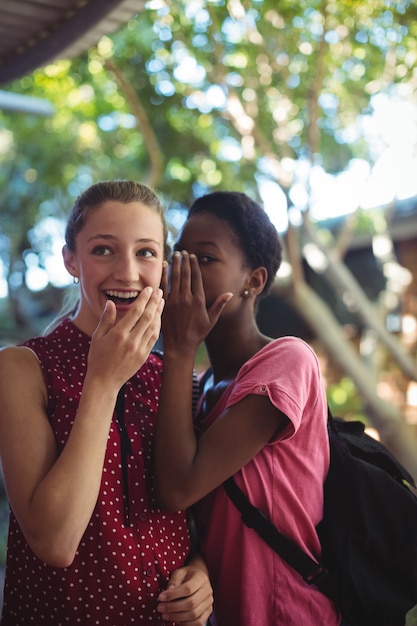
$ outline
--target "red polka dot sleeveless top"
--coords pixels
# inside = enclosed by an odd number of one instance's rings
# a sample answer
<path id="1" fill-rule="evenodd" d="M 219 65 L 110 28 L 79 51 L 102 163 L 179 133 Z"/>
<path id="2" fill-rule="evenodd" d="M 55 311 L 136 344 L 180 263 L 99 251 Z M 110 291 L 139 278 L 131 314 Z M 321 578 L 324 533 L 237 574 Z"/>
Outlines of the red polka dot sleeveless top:
<path id="1" fill-rule="evenodd" d="M 151 453 L 161 378 L 161 360 L 152 354 L 145 365 L 126 383 L 124 398 L 124 418 L 132 454 L 126 457 L 126 485 L 123 481 L 120 429 L 115 414 L 110 429 L 99 497 L 92 517 L 80 544 L 73 564 L 69 568 L 55 569 L 38 560 L 27 544 L 12 512 L 10 518 L 2 626 L 57 626 L 64 624 L 90 626 L 120 626 L 154 624 L 166 624 L 156 611 L 156 599 L 174 569 L 182 566 L 190 547 L 185 513 L 165 513 L 156 508 L 153 491 Z M 30 340 L 24 344 L 32 349 L 40 361 L 48 392 L 48 412 L 59 451 L 65 446 L 75 415 L 85 376 L 90 339 L 66 319 L 50 335 Z M 130 527 L 127 523 L 123 496 L 127 489 L 130 505 Z"/>

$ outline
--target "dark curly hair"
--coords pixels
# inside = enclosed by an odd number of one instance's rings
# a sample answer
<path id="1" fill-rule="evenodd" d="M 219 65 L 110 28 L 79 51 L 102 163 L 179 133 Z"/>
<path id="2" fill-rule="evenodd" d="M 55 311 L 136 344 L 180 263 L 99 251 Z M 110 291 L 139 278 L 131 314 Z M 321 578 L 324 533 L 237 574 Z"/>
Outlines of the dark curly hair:
<path id="1" fill-rule="evenodd" d="M 268 276 L 264 289 L 259 298 L 264 297 L 270 292 L 275 276 L 280 266 L 282 258 L 282 246 L 277 232 L 263 208 L 256 202 L 243 193 L 230 191 L 217 191 L 205 195 L 195 200 L 189 209 L 188 218 L 199 213 L 210 213 L 223 220 L 231 227 L 237 238 L 237 242 L 242 251 L 249 266 L 253 269 L 261 266 L 266 268 Z"/>

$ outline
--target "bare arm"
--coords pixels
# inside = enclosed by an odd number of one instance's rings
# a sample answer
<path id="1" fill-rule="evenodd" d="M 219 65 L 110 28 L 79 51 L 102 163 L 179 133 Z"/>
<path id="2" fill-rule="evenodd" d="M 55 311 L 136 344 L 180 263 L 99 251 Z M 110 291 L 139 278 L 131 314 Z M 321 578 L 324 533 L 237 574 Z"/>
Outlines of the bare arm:
<path id="1" fill-rule="evenodd" d="M 46 414 L 46 390 L 40 367 L 34 354 L 26 348 L 6 348 L 0 352 L 0 394 L 2 401 L 0 412 L 0 451 L 6 488 L 11 506 L 30 546 L 38 558 L 53 566 L 64 567 L 71 563 L 90 519 L 98 497 L 108 434 L 118 391 L 124 382 L 130 378 L 145 361 L 158 336 L 163 301 L 156 297 L 149 298 L 149 293 L 143 292 L 135 307 L 119 322 L 115 323 L 115 305 L 109 303 L 93 336 L 88 361 L 88 367 L 81 397 L 74 423 L 63 451 L 58 455 L 54 435 Z"/>
<path id="2" fill-rule="evenodd" d="M 171 290 L 164 315 L 164 366 L 156 435 L 156 486 L 158 498 L 162 507 L 172 510 L 187 508 L 211 491 L 256 455 L 273 436 L 288 423 L 287 418 L 273 406 L 267 397 L 250 395 L 231 407 L 197 440 L 195 436 L 191 411 L 192 373 L 197 346 L 213 326 L 221 311 L 227 294 L 219 297 L 210 309 L 206 310 L 200 270 L 196 258 L 186 256 L 180 267 L 178 259 L 174 260 L 172 269 Z"/>

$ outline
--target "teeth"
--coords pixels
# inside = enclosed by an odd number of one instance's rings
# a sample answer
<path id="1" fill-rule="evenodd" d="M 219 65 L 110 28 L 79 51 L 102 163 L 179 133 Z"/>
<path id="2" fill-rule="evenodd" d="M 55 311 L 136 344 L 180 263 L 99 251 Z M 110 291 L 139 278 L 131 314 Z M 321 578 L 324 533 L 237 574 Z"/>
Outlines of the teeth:
<path id="1" fill-rule="evenodd" d="M 126 298 L 124 299 L 129 299 L 137 297 L 139 293 L 138 291 L 124 292 L 122 292 L 114 290 L 108 290 L 110 291 L 106 291 L 106 294 L 111 297 L 115 297 L 121 299 Z"/>

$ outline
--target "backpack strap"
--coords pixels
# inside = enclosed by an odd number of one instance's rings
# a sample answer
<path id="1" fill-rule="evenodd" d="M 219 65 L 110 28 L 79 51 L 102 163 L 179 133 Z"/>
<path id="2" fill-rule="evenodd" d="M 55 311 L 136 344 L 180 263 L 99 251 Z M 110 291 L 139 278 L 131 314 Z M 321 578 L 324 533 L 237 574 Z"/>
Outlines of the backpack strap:
<path id="1" fill-rule="evenodd" d="M 265 516 L 262 512 L 251 503 L 232 477 L 222 483 L 228 496 L 240 512 L 242 519 L 246 526 L 255 530 L 262 539 L 292 567 L 298 572 L 309 585 L 315 585 L 319 586 L 328 576 L 328 572 L 326 568 L 323 564 L 317 562 L 310 557 L 293 542 L 283 535 Z"/>
<path id="2" fill-rule="evenodd" d="M 121 454 L 123 489 L 123 498 L 125 510 L 125 526 L 130 527 L 130 507 L 128 472 L 128 456 L 132 456 L 133 453 L 124 417 L 124 396 L 126 387 L 125 383 L 118 392 L 115 409 L 120 436 Z"/>
<path id="3" fill-rule="evenodd" d="M 319 586 L 328 576 L 327 568 L 322 564 L 317 562 L 309 556 L 293 542 L 283 535 L 265 516 L 260 510 L 253 505 L 232 477 L 223 482 L 223 486 L 228 496 L 241 514 L 242 520 L 247 527 L 253 528 L 264 541 L 276 552 L 294 569 L 298 572 L 309 585 L 315 585 Z M 199 381 L 200 393 L 203 393 L 205 384 L 212 374 L 212 369 L 209 367 L 204 373 Z"/>

